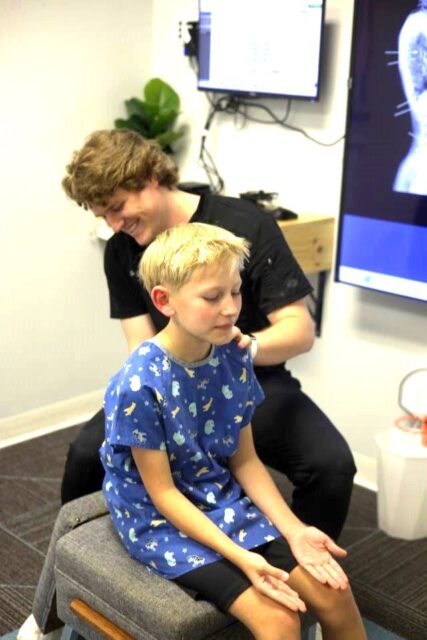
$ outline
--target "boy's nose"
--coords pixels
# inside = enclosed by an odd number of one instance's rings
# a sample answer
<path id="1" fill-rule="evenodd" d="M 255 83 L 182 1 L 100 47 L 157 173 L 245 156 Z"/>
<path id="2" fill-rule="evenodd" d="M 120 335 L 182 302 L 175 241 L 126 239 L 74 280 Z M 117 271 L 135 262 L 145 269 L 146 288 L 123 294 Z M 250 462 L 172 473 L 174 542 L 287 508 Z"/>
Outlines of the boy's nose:
<path id="1" fill-rule="evenodd" d="M 236 302 L 232 296 L 230 296 L 226 301 L 224 305 L 222 313 L 227 316 L 233 316 L 237 314 L 238 314 L 239 310 L 238 306 Z"/>

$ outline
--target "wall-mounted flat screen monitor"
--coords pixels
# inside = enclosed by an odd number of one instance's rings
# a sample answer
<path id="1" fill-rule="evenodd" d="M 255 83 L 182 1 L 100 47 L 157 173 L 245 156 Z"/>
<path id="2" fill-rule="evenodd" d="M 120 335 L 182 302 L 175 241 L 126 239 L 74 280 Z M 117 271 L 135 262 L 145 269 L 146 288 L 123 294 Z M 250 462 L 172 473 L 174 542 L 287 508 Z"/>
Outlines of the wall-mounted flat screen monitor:
<path id="1" fill-rule="evenodd" d="M 406 297 L 427 301 L 427 0 L 359 0 L 356 4 L 354 24 L 351 78 L 336 270 L 337 281 Z"/>
<path id="2" fill-rule="evenodd" d="M 198 88 L 203 90 L 254 95 L 265 95 L 314 100 L 318 99 L 321 51 L 324 20 L 325 0 L 199 0 L 198 77 Z"/>

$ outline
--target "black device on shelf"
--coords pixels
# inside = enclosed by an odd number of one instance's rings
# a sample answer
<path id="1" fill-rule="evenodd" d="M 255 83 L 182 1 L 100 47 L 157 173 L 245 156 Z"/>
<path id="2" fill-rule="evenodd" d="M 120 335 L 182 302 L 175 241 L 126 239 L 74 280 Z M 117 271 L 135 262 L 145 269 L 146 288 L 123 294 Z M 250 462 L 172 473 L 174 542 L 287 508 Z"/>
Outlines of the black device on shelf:
<path id="1" fill-rule="evenodd" d="M 319 96 L 320 63 L 324 29 L 325 0 L 249 0 L 199 0 L 198 51 L 198 89 L 256 96 L 260 95 L 317 100 Z"/>
<path id="2" fill-rule="evenodd" d="M 283 207 L 273 205 L 273 201 L 278 194 L 274 192 L 265 192 L 262 190 L 258 191 L 252 191 L 241 193 L 239 194 L 241 198 L 252 202 L 273 216 L 277 220 L 284 220 L 297 219 L 298 215 L 294 212 Z"/>

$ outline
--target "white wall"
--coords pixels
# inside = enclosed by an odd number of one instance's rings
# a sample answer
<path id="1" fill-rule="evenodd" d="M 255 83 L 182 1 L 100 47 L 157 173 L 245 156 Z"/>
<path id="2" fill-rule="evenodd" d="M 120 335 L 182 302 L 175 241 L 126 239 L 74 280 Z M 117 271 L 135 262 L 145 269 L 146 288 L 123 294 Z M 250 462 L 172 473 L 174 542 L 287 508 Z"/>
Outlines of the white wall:
<path id="1" fill-rule="evenodd" d="M 1 312 L 0 317 L 0 418 L 102 388 L 110 375 L 119 365 L 126 352 L 118 323 L 109 320 L 108 300 L 102 266 L 102 245 L 90 235 L 93 228 L 92 217 L 66 198 L 60 185 L 64 170 L 73 150 L 80 147 L 86 135 L 96 129 L 112 127 L 114 118 L 123 115 L 123 100 L 135 94 L 150 76 L 152 0 L 22 0 L 3 0 L 0 4 L 0 164 L 1 186 L 0 285 Z"/>
<path id="2" fill-rule="evenodd" d="M 125 353 L 118 324 L 108 320 L 108 303 L 101 263 L 101 247 L 90 239 L 91 219 L 64 198 L 58 183 L 71 150 L 79 147 L 84 136 L 96 128 L 109 127 L 122 108 L 122 99 L 134 94 L 147 78 L 160 75 L 177 89 L 182 99 L 182 121 L 190 125 L 186 143 L 178 155 L 183 180 L 207 180 L 197 161 L 200 137 L 209 107 L 205 95 L 197 92 L 195 76 L 182 52 L 182 42 L 178 38 L 178 23 L 196 18 L 197 0 L 127 0 L 61 0 L 7 0 L 0 4 L 0 44 L 2 97 L 0 102 L 2 199 L 2 221 L 0 255 L 2 313 L 0 317 L 2 407 L 0 414 L 5 416 L 100 388 Z M 426 365 L 427 305 L 336 284 L 328 281 L 322 336 L 310 353 L 294 360 L 291 367 L 311 396 L 318 401 L 345 434 L 353 449 L 367 456 L 375 455 L 373 434 L 390 425 L 399 412 L 397 404 L 397 384 L 408 371 Z M 279 203 L 298 211 L 338 215 L 343 147 L 322 148 L 291 132 L 272 126 L 249 124 L 239 131 L 228 116 L 215 120 L 208 145 L 226 182 L 226 193 L 233 195 L 250 188 L 279 191 Z M 325 91 L 319 104 L 293 103 L 290 123 L 302 127 L 323 141 L 335 140 L 344 130 L 353 0 L 327 0 L 328 43 Z M 269 106 L 280 111 L 285 105 L 270 99 Z"/>
<path id="3" fill-rule="evenodd" d="M 311 352 L 292 361 L 291 369 L 301 380 L 305 389 L 322 407 L 346 436 L 353 450 L 367 456 L 375 456 L 374 434 L 391 425 L 400 412 L 397 402 L 398 384 L 405 374 L 418 367 L 427 366 L 427 308 L 425 304 L 358 289 L 332 282 L 330 277 L 327 288 L 322 335 Z M 229 115 L 215 119 L 209 139 L 209 148 L 226 183 L 226 192 L 232 196 L 246 190 L 278 191 L 280 204 L 301 212 L 312 212 L 337 216 L 339 207 L 343 143 L 331 148 L 320 147 L 308 141 L 298 134 L 280 128 L 251 123 L 239 130 Z M 153 31 L 153 74 L 162 76 L 175 86 L 182 98 L 183 117 L 191 126 L 191 147 L 181 159 L 182 178 L 207 180 L 196 161 L 201 132 L 209 108 L 205 96 L 197 92 L 195 77 L 182 53 L 178 36 L 178 22 L 196 18 L 197 0 L 178 0 L 171 5 L 167 0 L 155 0 Z M 344 132 L 353 6 L 352 0 L 327 0 L 327 38 L 325 90 L 319 103 L 294 102 L 289 122 L 305 129 L 316 138 L 327 142 L 335 140 Z M 270 99 L 266 104 L 279 112 L 284 110 L 284 103 Z"/>

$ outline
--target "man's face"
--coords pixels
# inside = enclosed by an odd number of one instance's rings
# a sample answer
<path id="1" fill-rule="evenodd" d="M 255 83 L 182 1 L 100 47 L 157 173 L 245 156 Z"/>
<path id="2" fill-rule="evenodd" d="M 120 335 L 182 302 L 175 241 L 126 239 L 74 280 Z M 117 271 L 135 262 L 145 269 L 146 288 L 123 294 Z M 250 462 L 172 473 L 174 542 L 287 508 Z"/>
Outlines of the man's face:
<path id="1" fill-rule="evenodd" d="M 200 267 L 193 274 L 190 280 L 175 292 L 171 293 L 170 300 L 174 310 L 172 320 L 179 328 L 180 332 L 190 343 L 209 346 L 213 344 L 220 345 L 229 343 L 233 338 L 233 329 L 241 309 L 241 279 L 238 267 L 233 261 L 220 266 Z"/>
<path id="2" fill-rule="evenodd" d="M 157 181 L 151 180 L 141 191 L 128 191 L 118 188 L 105 205 L 89 204 L 90 208 L 96 217 L 103 217 L 109 226 L 116 233 L 121 231 L 133 237 L 139 245 L 146 246 L 162 231 L 168 227 L 164 190 L 158 185 Z"/>

